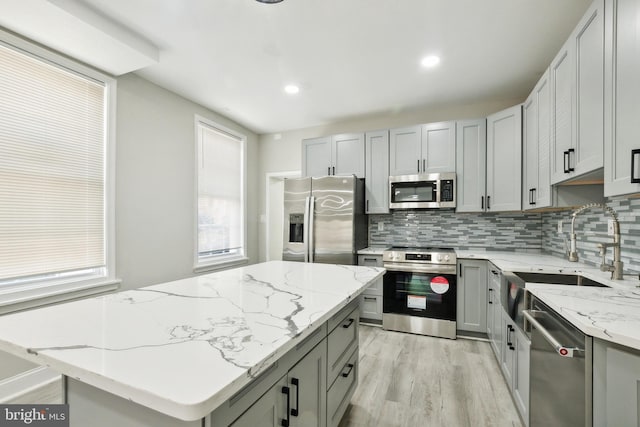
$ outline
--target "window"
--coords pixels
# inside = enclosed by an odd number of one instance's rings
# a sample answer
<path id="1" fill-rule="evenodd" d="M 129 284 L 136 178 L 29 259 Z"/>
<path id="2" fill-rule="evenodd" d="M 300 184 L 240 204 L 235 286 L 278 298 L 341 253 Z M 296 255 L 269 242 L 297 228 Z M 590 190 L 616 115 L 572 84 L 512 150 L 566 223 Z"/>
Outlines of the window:
<path id="1" fill-rule="evenodd" d="M 246 137 L 201 117 L 196 116 L 197 158 L 197 231 L 196 268 L 224 264 L 246 261 L 245 188 L 245 161 Z"/>
<path id="2" fill-rule="evenodd" d="M 0 31 L 0 295 L 7 295 L 20 290 L 53 287 L 59 292 L 69 288 L 60 285 L 101 283 L 113 278 L 113 256 L 110 244 L 112 212 L 109 165 L 111 156 L 108 141 L 112 134 L 109 117 L 115 90 L 113 79 Z"/>

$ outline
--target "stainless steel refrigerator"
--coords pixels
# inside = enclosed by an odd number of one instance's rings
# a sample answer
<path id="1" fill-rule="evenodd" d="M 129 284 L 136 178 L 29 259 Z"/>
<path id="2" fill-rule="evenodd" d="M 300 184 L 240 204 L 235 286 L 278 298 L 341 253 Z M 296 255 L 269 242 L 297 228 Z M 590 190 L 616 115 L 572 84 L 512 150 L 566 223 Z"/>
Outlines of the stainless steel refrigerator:
<path id="1" fill-rule="evenodd" d="M 353 265 L 357 264 L 357 251 L 367 246 L 367 220 L 364 211 L 364 180 L 351 176 L 328 176 L 315 178 L 284 179 L 284 225 L 283 260 L 307 262 L 343 264 Z"/>

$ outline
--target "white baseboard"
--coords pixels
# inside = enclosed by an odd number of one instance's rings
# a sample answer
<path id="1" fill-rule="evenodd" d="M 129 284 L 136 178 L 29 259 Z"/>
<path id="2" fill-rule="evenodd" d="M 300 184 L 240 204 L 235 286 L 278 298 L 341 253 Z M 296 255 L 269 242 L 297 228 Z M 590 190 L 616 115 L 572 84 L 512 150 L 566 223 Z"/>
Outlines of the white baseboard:
<path id="1" fill-rule="evenodd" d="M 0 381 L 0 403 L 4 404 L 13 403 L 62 403 L 62 384 L 61 375 L 50 369 L 45 367 L 39 367 Z"/>

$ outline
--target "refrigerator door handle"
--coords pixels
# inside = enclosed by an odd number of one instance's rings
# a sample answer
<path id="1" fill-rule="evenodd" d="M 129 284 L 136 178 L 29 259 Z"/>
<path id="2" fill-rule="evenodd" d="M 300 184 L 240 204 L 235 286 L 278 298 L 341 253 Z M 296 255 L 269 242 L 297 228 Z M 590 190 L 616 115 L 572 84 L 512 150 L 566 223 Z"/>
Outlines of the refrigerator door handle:
<path id="1" fill-rule="evenodd" d="M 314 249 L 315 245 L 314 238 L 314 229 L 315 207 L 315 197 L 310 195 L 308 205 L 308 238 L 309 236 L 307 248 L 308 254 L 308 262 L 314 263 Z"/>
<path id="2" fill-rule="evenodd" d="M 309 205 L 311 197 L 309 196 L 305 199 L 304 222 L 303 236 L 304 258 L 304 262 L 309 262 Z"/>

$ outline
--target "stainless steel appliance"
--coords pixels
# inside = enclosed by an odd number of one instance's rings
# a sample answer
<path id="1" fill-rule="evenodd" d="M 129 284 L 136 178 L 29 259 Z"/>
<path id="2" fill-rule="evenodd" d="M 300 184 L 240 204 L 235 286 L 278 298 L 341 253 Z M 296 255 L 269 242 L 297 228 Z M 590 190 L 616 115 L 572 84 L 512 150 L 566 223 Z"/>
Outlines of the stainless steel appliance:
<path id="1" fill-rule="evenodd" d="M 456 339 L 456 286 L 457 278 L 456 264 L 457 260 L 455 250 L 448 248 L 421 248 L 395 247 L 383 252 L 383 265 L 387 270 L 383 280 L 383 329 Z"/>
<path id="2" fill-rule="evenodd" d="M 530 309 L 524 310 L 525 327 L 531 339 L 530 358 L 530 427 L 553 426 L 592 426 L 592 338 L 583 333 L 534 296 L 531 296 Z"/>
<path id="3" fill-rule="evenodd" d="M 456 208 L 456 173 L 433 173 L 431 174 L 425 174 L 394 176 L 389 176 L 390 196 L 390 209 L 396 209 L 446 208 Z"/>
<path id="4" fill-rule="evenodd" d="M 364 212 L 364 180 L 351 176 L 328 176 L 315 178 L 284 179 L 284 227 L 283 260 L 293 261 L 344 264 L 353 265 L 357 264 L 357 251 L 367 246 L 368 237 L 366 216 Z"/>

